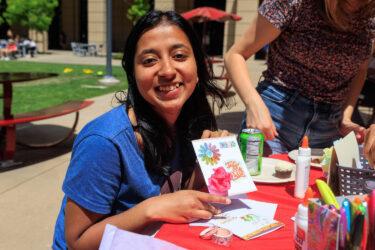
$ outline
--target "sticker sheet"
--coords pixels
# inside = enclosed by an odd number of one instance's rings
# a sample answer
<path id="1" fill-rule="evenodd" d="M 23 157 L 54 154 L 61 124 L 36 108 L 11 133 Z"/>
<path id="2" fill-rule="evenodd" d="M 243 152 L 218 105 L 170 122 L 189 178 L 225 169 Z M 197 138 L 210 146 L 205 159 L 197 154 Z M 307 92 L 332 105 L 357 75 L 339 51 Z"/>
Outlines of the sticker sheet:
<path id="1" fill-rule="evenodd" d="M 225 191 L 228 188 L 226 196 L 236 195 L 251 192 L 257 190 L 244 162 L 235 136 L 230 136 L 228 137 L 221 137 L 196 140 L 192 141 L 195 152 L 201 169 L 206 183 L 210 193 L 217 193 Z"/>

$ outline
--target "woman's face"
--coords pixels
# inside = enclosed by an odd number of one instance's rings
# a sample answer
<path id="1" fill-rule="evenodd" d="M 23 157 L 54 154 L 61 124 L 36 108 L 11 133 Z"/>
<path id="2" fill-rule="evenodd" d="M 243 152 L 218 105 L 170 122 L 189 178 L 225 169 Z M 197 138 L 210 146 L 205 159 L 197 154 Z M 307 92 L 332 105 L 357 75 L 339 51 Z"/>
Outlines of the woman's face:
<path id="1" fill-rule="evenodd" d="M 184 104 L 192 94 L 198 81 L 197 68 L 193 50 L 189 41 L 186 35 L 178 26 L 169 24 L 161 24 L 149 30 L 142 35 L 138 41 L 135 54 L 134 62 L 135 80 L 140 93 L 145 100 L 150 103 L 154 110 L 170 124 L 175 122 Z"/>

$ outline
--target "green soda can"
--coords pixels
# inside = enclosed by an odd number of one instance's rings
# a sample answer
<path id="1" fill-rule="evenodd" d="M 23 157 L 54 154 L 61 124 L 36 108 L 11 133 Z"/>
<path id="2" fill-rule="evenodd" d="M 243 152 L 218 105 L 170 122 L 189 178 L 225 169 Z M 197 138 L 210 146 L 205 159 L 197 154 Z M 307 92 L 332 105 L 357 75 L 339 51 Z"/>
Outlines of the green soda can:
<path id="1" fill-rule="evenodd" d="M 262 134 L 260 130 L 256 129 L 250 129 L 243 129 L 240 135 L 240 150 L 250 175 L 258 175 L 261 173 L 262 165 L 262 161 L 263 149 L 264 139 Z"/>

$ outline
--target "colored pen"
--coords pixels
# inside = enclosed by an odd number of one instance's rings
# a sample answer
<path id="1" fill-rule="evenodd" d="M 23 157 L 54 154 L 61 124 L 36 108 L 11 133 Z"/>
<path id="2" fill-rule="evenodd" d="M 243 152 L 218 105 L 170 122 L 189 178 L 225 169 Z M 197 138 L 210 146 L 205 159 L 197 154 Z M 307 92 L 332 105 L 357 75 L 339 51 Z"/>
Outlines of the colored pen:
<path id="1" fill-rule="evenodd" d="M 335 196 L 329 186 L 324 181 L 317 179 L 316 182 L 317 185 L 320 193 L 322 197 L 324 202 L 329 205 L 331 204 L 334 205 L 337 210 L 341 209 L 340 208 Z"/>
<path id="2" fill-rule="evenodd" d="M 339 242 L 340 248 L 344 248 L 345 247 L 347 231 L 347 223 L 346 212 L 345 207 L 342 206 L 339 211 L 340 215 L 341 215 L 340 220 L 339 226 L 340 224 L 339 233 Z"/>
<path id="3" fill-rule="evenodd" d="M 372 235 L 374 240 L 375 240 L 375 189 L 373 189 L 371 194 L 370 201 L 368 204 L 369 215 L 369 219 L 370 223 L 369 222 L 370 231 Z"/>
<path id="4" fill-rule="evenodd" d="M 342 207 L 344 207 L 345 208 L 347 224 L 347 230 L 350 234 L 351 220 L 351 213 L 350 204 L 349 200 L 345 199 L 344 199 L 342 203 Z"/>
<path id="5" fill-rule="evenodd" d="M 356 214 L 353 220 L 351 230 L 351 243 L 353 248 L 358 247 L 360 247 L 362 239 L 363 233 L 364 219 L 364 215 L 360 212 L 357 214 Z"/>
<path id="6" fill-rule="evenodd" d="M 354 201 L 352 202 L 351 203 L 351 223 L 353 223 L 353 221 L 357 213 L 358 209 L 358 204 Z"/>
<path id="7" fill-rule="evenodd" d="M 367 230 L 367 223 L 366 219 L 364 219 L 363 228 L 362 232 L 363 232 L 361 243 L 361 249 L 366 249 L 367 243 L 367 234 L 368 236 L 367 232 L 368 228 Z"/>
<path id="8" fill-rule="evenodd" d="M 334 205 L 330 204 L 328 208 L 329 208 L 329 210 L 335 213 L 339 212 L 338 211 L 335 207 Z"/>

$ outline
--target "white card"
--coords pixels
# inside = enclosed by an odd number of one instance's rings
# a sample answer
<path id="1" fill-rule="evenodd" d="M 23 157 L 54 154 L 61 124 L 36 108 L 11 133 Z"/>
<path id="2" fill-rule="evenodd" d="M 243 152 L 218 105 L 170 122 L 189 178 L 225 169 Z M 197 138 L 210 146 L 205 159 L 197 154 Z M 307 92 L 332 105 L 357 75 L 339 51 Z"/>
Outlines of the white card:
<path id="1" fill-rule="evenodd" d="M 228 191 L 228 196 L 236 195 L 251 192 L 257 190 L 244 162 L 239 148 L 235 136 L 230 136 L 228 137 L 224 137 L 201 139 L 192 141 L 193 146 L 208 189 L 210 190 L 210 184 L 209 179 L 214 173 L 214 169 L 224 168 L 226 172 L 232 174 L 232 179 L 230 182 L 230 188 Z"/>

